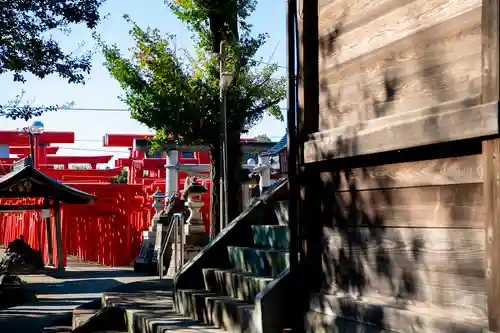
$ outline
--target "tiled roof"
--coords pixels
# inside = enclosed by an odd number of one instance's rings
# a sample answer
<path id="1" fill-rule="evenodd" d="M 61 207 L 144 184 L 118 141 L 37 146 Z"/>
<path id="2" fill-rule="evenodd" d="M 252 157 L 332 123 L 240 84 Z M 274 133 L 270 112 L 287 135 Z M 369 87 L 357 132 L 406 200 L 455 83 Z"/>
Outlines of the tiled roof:
<path id="1" fill-rule="evenodd" d="M 265 152 L 260 155 L 265 156 L 269 156 L 276 155 L 283 151 L 283 150 L 287 148 L 287 134 L 285 134 L 278 143 L 277 143 L 266 152 Z"/>
<path id="2" fill-rule="evenodd" d="M 5 197 L 17 197 L 21 198 L 32 197 L 50 198 L 64 203 L 75 204 L 85 204 L 93 202 L 97 197 L 64 184 L 50 177 L 33 167 L 30 159 L 23 159 L 14 165 L 11 172 L 1 177 L 0 178 L 0 198 Z"/>

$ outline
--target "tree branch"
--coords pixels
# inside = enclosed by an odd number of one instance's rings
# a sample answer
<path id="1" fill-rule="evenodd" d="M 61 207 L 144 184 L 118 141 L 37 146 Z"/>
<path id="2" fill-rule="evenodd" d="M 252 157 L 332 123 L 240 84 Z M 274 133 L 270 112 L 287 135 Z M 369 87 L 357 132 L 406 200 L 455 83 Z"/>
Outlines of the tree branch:
<path id="1" fill-rule="evenodd" d="M 281 100 L 282 99 L 276 100 L 275 100 L 265 104 L 249 110 L 244 114 L 248 115 L 256 113 L 264 112 L 265 111 L 274 105 L 278 104 Z"/>

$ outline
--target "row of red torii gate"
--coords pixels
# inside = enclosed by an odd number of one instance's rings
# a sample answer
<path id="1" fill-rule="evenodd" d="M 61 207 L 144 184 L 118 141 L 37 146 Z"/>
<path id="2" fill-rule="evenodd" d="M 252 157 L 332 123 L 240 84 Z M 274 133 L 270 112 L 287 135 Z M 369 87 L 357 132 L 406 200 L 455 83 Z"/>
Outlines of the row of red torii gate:
<path id="1" fill-rule="evenodd" d="M 169 195 L 180 192 L 183 188 L 187 177 L 194 176 L 206 178 L 205 183 L 209 189 L 209 152 L 201 146 L 182 146 L 173 144 L 165 146 L 163 151 L 153 155 L 149 153 L 148 141 L 153 135 L 133 134 L 106 134 L 103 139 L 103 147 L 115 147 L 128 148 L 129 154 L 128 158 L 116 158 L 112 155 L 92 156 L 65 156 L 58 154 L 59 144 L 71 144 L 75 142 L 74 132 L 43 132 L 35 137 L 33 148 L 34 159 L 30 158 L 30 139 L 24 131 L 0 131 L 0 245 L 5 245 L 22 235 L 27 243 L 42 252 L 46 263 L 64 270 L 67 254 L 78 256 L 82 259 L 113 266 L 125 266 L 131 264 L 140 251 L 143 231 L 149 228 L 154 212 L 152 195 L 158 190 Z M 257 161 L 259 154 L 285 142 L 258 142 L 253 139 L 242 139 L 244 161 Z M 210 194 L 208 190 L 200 198 L 204 204 L 201 210 L 206 233 L 210 232 L 209 210 Z M 126 168 L 128 172 L 126 183 L 117 183 L 113 181 Z M 265 168 L 274 177 L 280 177 L 280 169 L 273 171 L 267 158 Z M 70 168 L 73 164 L 89 166 L 86 168 Z M 281 151 L 280 161 L 287 152 Z M 114 167 L 108 166 L 114 159 Z M 246 165 L 251 169 L 255 165 Z"/>

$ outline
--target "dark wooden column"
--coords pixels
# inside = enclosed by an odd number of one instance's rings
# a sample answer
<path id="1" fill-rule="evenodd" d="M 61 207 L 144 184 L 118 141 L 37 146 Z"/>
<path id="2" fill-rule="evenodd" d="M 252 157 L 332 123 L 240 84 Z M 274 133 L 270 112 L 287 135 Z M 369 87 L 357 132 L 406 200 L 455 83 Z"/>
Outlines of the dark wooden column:
<path id="1" fill-rule="evenodd" d="M 303 209 L 300 213 L 300 227 L 303 238 L 301 253 L 301 265 L 303 273 L 302 277 L 304 286 L 300 301 L 304 314 L 309 311 L 309 298 L 311 294 L 317 292 L 322 272 L 321 259 L 322 251 L 321 188 L 320 174 L 314 165 L 308 164 L 302 166 L 300 175 L 303 186 Z M 309 135 L 319 130 L 319 50 L 318 13 L 318 0 L 302 1 L 302 8 L 302 34 L 299 38 L 302 46 L 302 67 L 299 71 L 303 90 L 303 104 L 301 110 L 301 123 L 299 127 L 299 143 L 301 151 L 300 161 L 304 161 L 304 144 L 308 139 Z"/>
<path id="2" fill-rule="evenodd" d="M 485 224 L 486 246 L 485 260 L 487 287 L 489 332 L 500 332 L 500 162 L 500 140 L 498 136 L 483 142 L 484 180 L 483 195 L 486 220 Z M 499 12 L 500 0 L 484 0 L 483 5 L 483 10 L 482 14 L 483 50 L 482 68 L 483 80 L 482 103 L 499 102 L 499 80 L 500 76 L 499 65 Z"/>
<path id="3" fill-rule="evenodd" d="M 53 255 L 53 244 L 52 225 L 52 221 L 50 216 L 47 218 L 45 218 L 46 234 L 46 243 L 48 258 L 48 263 L 49 265 L 53 265 L 55 266 Z M 44 203 L 47 207 L 48 208 L 50 207 L 48 199 L 43 200 L 45 201 Z"/>
<path id="4" fill-rule="evenodd" d="M 56 268 L 61 271 L 65 270 L 63 256 L 62 239 L 61 222 L 60 204 L 57 200 L 54 204 L 55 222 L 55 235 L 56 241 L 57 259 L 57 263 Z"/>

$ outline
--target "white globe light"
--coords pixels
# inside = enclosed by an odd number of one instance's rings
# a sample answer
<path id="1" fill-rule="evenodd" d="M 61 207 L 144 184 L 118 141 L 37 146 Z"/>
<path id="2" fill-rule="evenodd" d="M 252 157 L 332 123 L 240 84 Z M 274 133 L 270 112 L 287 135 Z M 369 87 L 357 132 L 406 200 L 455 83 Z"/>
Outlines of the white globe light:
<path id="1" fill-rule="evenodd" d="M 252 158 L 250 158 L 247 160 L 247 164 L 250 165 L 256 165 L 256 161 Z"/>
<path id="2" fill-rule="evenodd" d="M 44 124 L 40 121 L 34 121 L 29 127 L 29 131 L 34 134 L 40 134 L 44 132 Z"/>
<path id="3" fill-rule="evenodd" d="M 224 90 L 228 89 L 232 82 L 234 77 L 232 73 L 228 72 L 223 72 L 221 76 L 220 87 Z"/>

